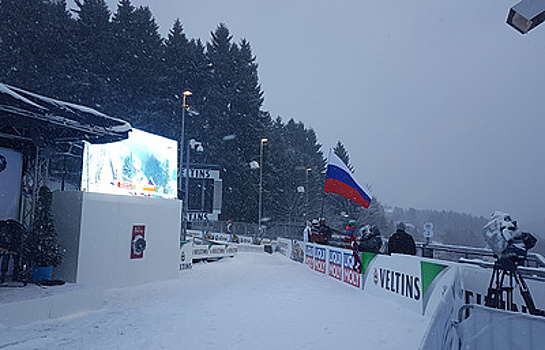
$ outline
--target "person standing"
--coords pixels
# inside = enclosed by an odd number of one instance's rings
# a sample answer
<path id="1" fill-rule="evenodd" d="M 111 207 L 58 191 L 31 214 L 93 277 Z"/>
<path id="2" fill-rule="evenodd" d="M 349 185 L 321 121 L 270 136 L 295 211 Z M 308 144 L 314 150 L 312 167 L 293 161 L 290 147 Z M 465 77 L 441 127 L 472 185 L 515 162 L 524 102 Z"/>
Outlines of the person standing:
<path id="1" fill-rule="evenodd" d="M 375 254 L 379 253 L 383 243 L 381 238 L 380 231 L 377 225 L 373 225 L 370 229 L 366 229 L 362 231 L 362 233 L 358 247 L 360 251 L 365 252 L 375 253 Z"/>
<path id="2" fill-rule="evenodd" d="M 409 233 L 405 232 L 406 226 L 403 222 L 399 222 L 396 228 L 396 232 L 389 238 L 388 243 L 388 254 L 396 253 L 401 254 L 416 255 L 416 246 L 413 238 Z"/>
<path id="3" fill-rule="evenodd" d="M 320 232 L 319 222 L 317 219 L 313 219 L 311 223 L 310 233 L 309 242 L 315 243 L 319 243 L 320 241 L 319 230 Z"/>
<path id="4" fill-rule="evenodd" d="M 307 221 L 303 233 L 303 238 L 304 242 L 308 242 L 310 238 L 311 234 L 311 222 Z"/>
<path id="5" fill-rule="evenodd" d="M 229 235 L 229 240 L 230 242 L 239 243 L 238 241 L 238 237 L 237 235 L 233 233 L 233 223 L 232 219 L 228 219 L 226 225 L 227 234 Z"/>
<path id="6" fill-rule="evenodd" d="M 231 235 L 232 233 L 232 226 L 233 224 L 231 219 L 228 219 L 226 224 L 226 228 L 227 234 Z"/>
<path id="7" fill-rule="evenodd" d="M 344 243 L 346 243 L 346 247 L 344 248 L 354 250 L 357 248 L 357 241 L 356 224 L 355 220 L 349 220 L 349 221 L 345 229 L 345 236 L 343 240 Z"/>

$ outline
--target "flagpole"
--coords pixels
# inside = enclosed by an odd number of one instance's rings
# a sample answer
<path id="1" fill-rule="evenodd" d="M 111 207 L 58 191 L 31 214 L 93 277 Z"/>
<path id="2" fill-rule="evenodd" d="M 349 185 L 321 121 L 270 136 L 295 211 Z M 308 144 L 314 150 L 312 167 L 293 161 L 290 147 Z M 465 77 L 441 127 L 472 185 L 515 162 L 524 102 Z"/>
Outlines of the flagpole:
<path id="1" fill-rule="evenodd" d="M 321 209 L 320 216 L 318 217 L 322 218 L 323 216 L 324 208 L 325 196 L 325 192 L 322 193 L 322 198 Z"/>
<path id="2" fill-rule="evenodd" d="M 319 218 L 325 217 L 323 215 L 324 210 L 325 194 L 325 177 L 324 179 L 324 185 L 322 193 L 322 198 L 321 209 Z M 327 163 L 328 165 L 331 157 L 331 152 L 333 151 L 330 147 L 328 157 Z M 326 166 L 326 170 L 327 172 L 327 168 Z M 327 173 L 326 176 L 327 178 Z"/>

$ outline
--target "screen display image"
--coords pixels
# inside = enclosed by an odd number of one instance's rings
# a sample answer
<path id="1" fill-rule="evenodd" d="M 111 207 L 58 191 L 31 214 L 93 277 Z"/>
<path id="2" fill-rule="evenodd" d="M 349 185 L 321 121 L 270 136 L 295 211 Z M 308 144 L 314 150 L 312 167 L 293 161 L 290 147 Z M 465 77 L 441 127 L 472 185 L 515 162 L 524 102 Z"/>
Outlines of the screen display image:
<path id="1" fill-rule="evenodd" d="M 129 134 L 129 138 L 123 141 L 107 144 L 93 144 L 85 143 L 82 178 L 82 191 L 114 194 L 169 198 L 177 198 L 177 142 L 166 138 L 139 130 L 133 129 Z"/>

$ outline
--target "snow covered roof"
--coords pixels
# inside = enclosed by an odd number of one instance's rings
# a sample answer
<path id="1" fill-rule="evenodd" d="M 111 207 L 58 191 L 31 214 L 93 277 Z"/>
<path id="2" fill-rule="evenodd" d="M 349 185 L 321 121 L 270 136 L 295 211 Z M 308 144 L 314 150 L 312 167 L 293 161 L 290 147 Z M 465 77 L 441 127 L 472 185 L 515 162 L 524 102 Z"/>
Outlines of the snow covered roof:
<path id="1" fill-rule="evenodd" d="M 126 139 L 132 127 L 128 122 L 101 113 L 91 108 L 46 97 L 4 84 L 0 83 L 0 139 L 31 141 L 36 144 L 42 143 L 47 144 L 63 142 L 86 141 L 93 143 L 107 143 Z"/>

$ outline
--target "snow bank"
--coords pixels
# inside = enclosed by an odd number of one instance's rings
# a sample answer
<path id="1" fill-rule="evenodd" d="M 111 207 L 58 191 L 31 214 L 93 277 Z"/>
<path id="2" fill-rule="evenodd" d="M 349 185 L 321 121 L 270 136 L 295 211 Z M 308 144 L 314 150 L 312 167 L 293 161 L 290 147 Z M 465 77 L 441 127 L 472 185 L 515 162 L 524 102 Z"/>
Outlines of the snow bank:
<path id="1" fill-rule="evenodd" d="M 132 287 L 112 289 L 105 292 L 105 307 L 99 311 L 12 328 L 0 327 L 0 348 L 19 349 L 212 349 L 324 349 L 348 347 L 363 347 L 367 349 L 417 349 L 429 320 L 399 305 L 309 271 L 307 267 L 278 254 L 270 255 L 259 253 L 239 253 L 238 257 L 213 263 L 196 264 L 193 269 L 181 271 L 178 279 L 163 281 Z"/>

